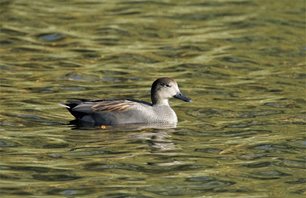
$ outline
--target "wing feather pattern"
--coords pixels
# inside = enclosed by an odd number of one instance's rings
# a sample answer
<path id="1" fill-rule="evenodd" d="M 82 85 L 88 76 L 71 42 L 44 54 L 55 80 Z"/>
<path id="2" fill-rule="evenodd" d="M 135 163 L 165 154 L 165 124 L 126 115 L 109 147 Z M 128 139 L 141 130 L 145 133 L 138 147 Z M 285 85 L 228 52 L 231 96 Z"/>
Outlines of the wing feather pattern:
<path id="1" fill-rule="evenodd" d="M 91 107 L 92 110 L 94 111 L 98 111 L 117 112 L 121 112 L 125 111 L 129 109 L 133 106 L 134 102 L 126 100 L 116 100 L 112 101 L 102 101 L 98 102 Z"/>

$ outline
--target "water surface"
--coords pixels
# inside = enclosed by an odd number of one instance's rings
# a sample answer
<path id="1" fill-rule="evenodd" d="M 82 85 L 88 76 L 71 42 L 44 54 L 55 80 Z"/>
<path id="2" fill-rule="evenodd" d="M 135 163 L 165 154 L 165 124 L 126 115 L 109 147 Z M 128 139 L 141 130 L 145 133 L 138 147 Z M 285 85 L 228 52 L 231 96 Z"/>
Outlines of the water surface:
<path id="1" fill-rule="evenodd" d="M 23 0 L 5 1 L 1 2 L 0 60 L 1 74 L 1 122 L 0 145 L 1 149 L 0 174 L 0 194 L 6 197 L 44 196 L 69 197 L 303 197 L 306 193 L 306 160 L 305 153 L 306 147 L 305 126 L 306 122 L 305 73 L 305 0 L 262 1 L 241 0 L 145 1 L 140 0 L 88 1 L 73 0 L 69 1 L 45 0 L 32 2 Z M 170 101 L 179 118 L 178 128 L 112 129 L 82 129 L 68 123 L 74 118 L 58 104 L 69 98 L 134 98 L 149 101 L 149 91 L 152 81 L 161 76 L 168 76 L 176 79 L 184 93 L 193 99 L 192 104 L 174 100 Z"/>

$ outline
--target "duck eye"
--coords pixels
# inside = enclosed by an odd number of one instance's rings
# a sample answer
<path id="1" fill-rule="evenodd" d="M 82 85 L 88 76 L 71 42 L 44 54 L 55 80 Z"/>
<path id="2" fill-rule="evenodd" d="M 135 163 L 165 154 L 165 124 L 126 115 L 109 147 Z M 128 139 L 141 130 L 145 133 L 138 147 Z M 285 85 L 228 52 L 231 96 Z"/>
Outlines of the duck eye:
<path id="1" fill-rule="evenodd" d="M 160 83 L 161 86 L 166 87 L 171 87 L 171 85 L 164 83 Z"/>

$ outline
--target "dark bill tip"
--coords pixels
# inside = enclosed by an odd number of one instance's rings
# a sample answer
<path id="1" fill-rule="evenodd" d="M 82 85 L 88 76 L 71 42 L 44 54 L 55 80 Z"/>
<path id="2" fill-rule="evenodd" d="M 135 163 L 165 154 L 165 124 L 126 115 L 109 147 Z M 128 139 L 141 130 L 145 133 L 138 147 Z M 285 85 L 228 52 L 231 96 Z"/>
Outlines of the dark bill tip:
<path id="1" fill-rule="evenodd" d="M 181 93 L 177 93 L 174 97 L 175 98 L 182 100 L 186 102 L 191 102 L 192 100 Z"/>

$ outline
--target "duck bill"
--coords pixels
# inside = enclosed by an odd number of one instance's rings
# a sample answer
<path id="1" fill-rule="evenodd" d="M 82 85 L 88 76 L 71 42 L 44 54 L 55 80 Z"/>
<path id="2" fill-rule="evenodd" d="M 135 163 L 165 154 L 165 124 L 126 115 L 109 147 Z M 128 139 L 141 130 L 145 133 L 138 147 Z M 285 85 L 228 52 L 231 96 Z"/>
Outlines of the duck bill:
<path id="1" fill-rule="evenodd" d="M 178 93 L 173 97 L 179 99 L 186 102 L 191 102 L 192 100 L 181 93 Z"/>

